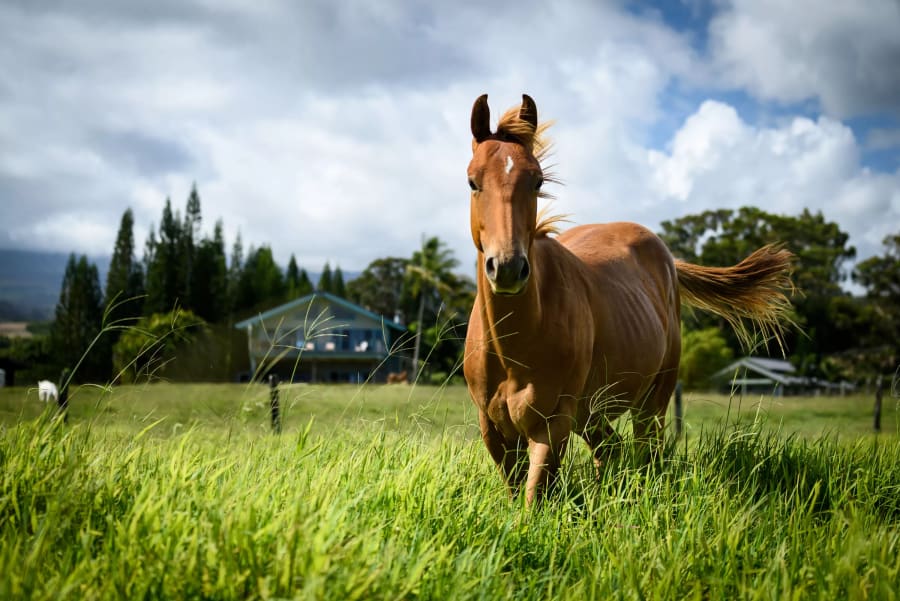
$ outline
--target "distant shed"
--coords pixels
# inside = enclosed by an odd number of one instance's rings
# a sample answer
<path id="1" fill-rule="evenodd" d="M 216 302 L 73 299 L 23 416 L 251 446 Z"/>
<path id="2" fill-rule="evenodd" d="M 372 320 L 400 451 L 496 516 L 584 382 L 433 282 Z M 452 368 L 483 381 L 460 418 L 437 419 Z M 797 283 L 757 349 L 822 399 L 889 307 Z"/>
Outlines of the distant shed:
<path id="1" fill-rule="evenodd" d="M 714 374 L 712 379 L 723 392 L 735 391 L 744 394 L 751 393 L 781 395 L 822 394 L 842 394 L 854 390 L 855 386 L 847 382 L 830 382 L 820 379 L 798 375 L 794 366 L 787 360 L 758 357 L 743 357 Z"/>

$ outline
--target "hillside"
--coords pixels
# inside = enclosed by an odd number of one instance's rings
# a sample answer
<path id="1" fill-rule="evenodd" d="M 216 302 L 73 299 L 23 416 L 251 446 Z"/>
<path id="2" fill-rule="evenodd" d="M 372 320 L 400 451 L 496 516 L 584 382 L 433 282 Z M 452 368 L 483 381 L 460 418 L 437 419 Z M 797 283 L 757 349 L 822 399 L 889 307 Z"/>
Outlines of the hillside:
<path id="1" fill-rule="evenodd" d="M 69 254 L 22 250 L 0 249 L 0 321 L 28 321 L 51 319 L 57 301 Z M 109 259 L 93 257 L 89 259 L 96 264 L 100 273 L 101 287 L 105 282 Z"/>

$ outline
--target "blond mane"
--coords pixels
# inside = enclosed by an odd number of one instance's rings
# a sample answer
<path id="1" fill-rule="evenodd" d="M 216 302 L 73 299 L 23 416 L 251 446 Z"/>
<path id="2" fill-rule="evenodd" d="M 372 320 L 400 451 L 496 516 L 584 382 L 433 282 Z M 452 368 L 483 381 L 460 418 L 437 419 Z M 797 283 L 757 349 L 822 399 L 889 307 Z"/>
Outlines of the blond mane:
<path id="1" fill-rule="evenodd" d="M 554 166 L 546 164 L 546 159 L 552 154 L 553 142 L 546 134 L 547 130 L 553 125 L 553 121 L 542 122 L 536 127 L 529 122 L 519 117 L 519 107 L 511 107 L 500 117 L 495 136 L 499 138 L 519 143 L 529 150 L 540 163 L 545 183 L 562 183 L 550 169 Z M 549 214 L 549 206 L 545 206 L 538 213 L 535 225 L 535 237 L 544 237 L 557 234 L 561 231 L 560 224 L 568 221 L 567 215 Z M 555 198 L 552 194 L 543 190 L 537 194 L 539 198 L 550 199 Z"/>

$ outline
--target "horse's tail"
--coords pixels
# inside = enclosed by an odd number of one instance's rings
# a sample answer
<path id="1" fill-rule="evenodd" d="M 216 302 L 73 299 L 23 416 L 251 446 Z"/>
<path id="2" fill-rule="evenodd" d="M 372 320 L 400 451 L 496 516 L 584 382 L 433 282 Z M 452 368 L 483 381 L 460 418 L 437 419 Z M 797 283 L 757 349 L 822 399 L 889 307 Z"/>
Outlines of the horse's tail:
<path id="1" fill-rule="evenodd" d="M 730 267 L 705 267 L 677 260 L 675 264 L 682 301 L 692 306 L 712 312 L 726 319 L 734 329 L 742 345 L 748 349 L 753 345 L 754 332 L 762 333 L 764 343 L 771 337 L 775 339 L 783 351 L 783 336 L 785 325 L 795 325 L 791 317 L 791 304 L 785 292 L 793 290 L 793 285 L 790 277 L 793 254 L 777 245 L 767 245 L 757 250 L 738 264 Z"/>

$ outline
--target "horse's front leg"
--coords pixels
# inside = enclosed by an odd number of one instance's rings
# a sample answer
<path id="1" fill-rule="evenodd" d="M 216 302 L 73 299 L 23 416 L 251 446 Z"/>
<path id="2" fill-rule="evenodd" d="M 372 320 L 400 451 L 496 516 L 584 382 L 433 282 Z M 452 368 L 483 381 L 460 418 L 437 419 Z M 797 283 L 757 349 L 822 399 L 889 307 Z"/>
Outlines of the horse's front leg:
<path id="1" fill-rule="evenodd" d="M 496 427 L 490 420 L 485 412 L 479 411 L 480 428 L 483 440 L 491 456 L 497 465 L 508 485 L 512 496 L 516 495 L 525 477 L 527 465 L 527 457 L 526 453 L 527 445 L 524 439 L 511 443 L 505 439 Z"/>
<path id="2" fill-rule="evenodd" d="M 566 447 L 572 424 L 571 418 L 566 415 L 558 415 L 547 419 L 543 427 L 537 427 L 530 437 L 528 442 L 529 452 L 529 466 L 526 487 L 526 502 L 531 505 L 550 492 L 555 485 L 558 472 Z"/>

